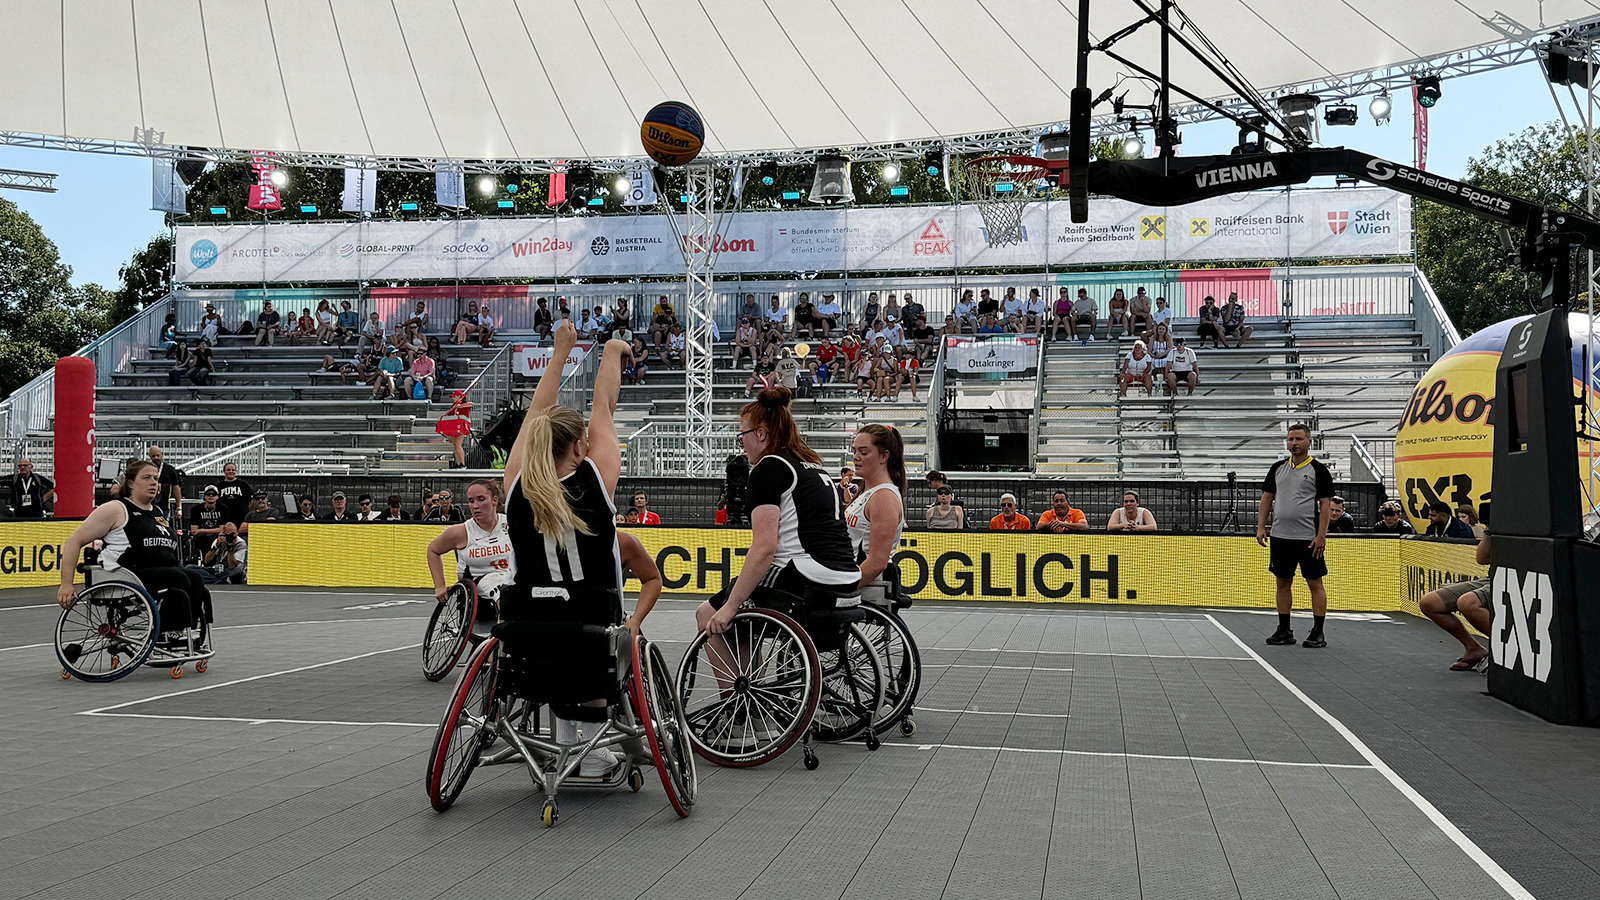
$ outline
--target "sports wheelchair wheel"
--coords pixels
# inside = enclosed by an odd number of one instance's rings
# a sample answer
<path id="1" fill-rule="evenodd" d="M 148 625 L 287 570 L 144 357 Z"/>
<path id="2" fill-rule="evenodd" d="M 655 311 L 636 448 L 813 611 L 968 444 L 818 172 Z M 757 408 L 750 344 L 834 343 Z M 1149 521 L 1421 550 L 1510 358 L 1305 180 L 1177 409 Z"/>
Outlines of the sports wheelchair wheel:
<path id="1" fill-rule="evenodd" d="M 454 668 L 470 642 L 479 602 L 476 587 L 470 580 L 463 579 L 450 586 L 443 602 L 437 604 L 429 622 L 422 648 L 424 676 L 430 681 L 441 681 Z"/>
<path id="2" fill-rule="evenodd" d="M 847 626 L 842 649 L 822 652 L 820 656 L 823 677 L 821 697 L 815 717 L 817 739 L 826 742 L 848 741 L 867 731 L 874 725 L 885 699 L 885 681 L 875 645 L 856 623 Z M 875 750 L 875 739 L 868 743 Z"/>
<path id="3" fill-rule="evenodd" d="M 145 663 L 151 655 L 160 632 L 159 608 L 143 587 L 121 581 L 107 581 L 87 587 L 76 595 L 71 606 L 62 612 L 57 625 L 54 645 L 63 673 L 90 682 L 110 682 L 124 677 Z"/>
<path id="4" fill-rule="evenodd" d="M 739 610 L 722 636 L 701 632 L 689 645 L 678 670 L 677 689 L 693 750 L 709 761 L 727 767 L 752 767 L 782 756 L 810 728 L 820 693 L 822 677 L 817 652 L 809 635 L 790 617 L 772 610 L 750 608 Z"/>
<path id="5" fill-rule="evenodd" d="M 430 802 L 434 809 L 442 812 L 453 804 L 485 750 L 496 739 L 498 706 L 494 693 L 498 656 L 498 640 L 491 638 L 484 641 L 461 674 L 450 704 L 437 732 L 429 756 L 426 785 Z"/>
<path id="6" fill-rule="evenodd" d="M 903 735 L 910 736 L 915 728 L 909 717 L 920 686 L 921 670 L 920 654 L 910 630 L 898 616 L 864 602 L 861 606 L 867 617 L 858 625 L 877 652 L 885 668 L 885 695 L 873 726 L 876 733 L 884 734 L 899 724 Z"/>
<path id="7" fill-rule="evenodd" d="M 633 641 L 631 678 L 629 688 L 638 718 L 644 730 L 655 766 L 669 801 L 680 819 L 687 817 L 694 802 L 697 780 L 688 729 L 678 697 L 669 679 L 667 666 L 658 647 L 641 637 Z"/>

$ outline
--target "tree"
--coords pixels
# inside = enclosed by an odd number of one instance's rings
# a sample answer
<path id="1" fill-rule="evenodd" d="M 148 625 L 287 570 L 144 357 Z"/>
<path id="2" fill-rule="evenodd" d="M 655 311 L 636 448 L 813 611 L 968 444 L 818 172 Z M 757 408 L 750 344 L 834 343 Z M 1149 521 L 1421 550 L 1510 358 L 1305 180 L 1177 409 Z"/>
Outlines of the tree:
<path id="1" fill-rule="evenodd" d="M 0 396 L 8 395 L 54 363 L 57 357 L 71 354 L 103 332 L 112 297 L 96 284 L 73 289 L 70 268 L 60 262 L 57 249 L 32 218 L 9 200 L 0 199 Z"/>
<path id="2" fill-rule="evenodd" d="M 170 235 L 160 235 L 151 239 L 145 248 L 135 252 L 130 261 L 119 269 L 120 287 L 111 298 L 107 306 L 105 328 L 113 327 L 151 304 L 165 298 L 171 291 L 171 273 L 172 241 Z"/>
<path id="3" fill-rule="evenodd" d="M 1500 250 L 1498 223 L 1469 212 L 1421 201 L 1414 208 L 1418 261 L 1452 320 L 1466 334 L 1506 318 L 1530 312 L 1540 286 Z M 1469 160 L 1466 183 L 1561 209 L 1582 210 L 1584 199 L 1582 134 L 1568 135 L 1565 128 L 1554 122 L 1524 130 L 1486 148 L 1482 155 Z M 1577 292 L 1587 290 L 1581 274 L 1575 270 L 1572 283 Z"/>

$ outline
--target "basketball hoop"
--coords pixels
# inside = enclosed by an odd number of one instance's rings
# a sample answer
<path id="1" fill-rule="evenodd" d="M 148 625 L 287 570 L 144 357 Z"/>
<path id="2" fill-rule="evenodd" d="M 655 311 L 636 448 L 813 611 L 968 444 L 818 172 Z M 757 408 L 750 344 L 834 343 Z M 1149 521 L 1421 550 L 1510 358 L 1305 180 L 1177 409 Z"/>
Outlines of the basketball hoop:
<path id="1" fill-rule="evenodd" d="M 1052 169 L 1046 160 L 1027 156 L 996 156 L 980 158 L 961 165 L 965 193 L 968 199 L 976 203 L 984 220 L 987 243 L 992 247 L 1021 243 L 1023 239 L 1022 218 L 1026 203 L 1033 198 L 1036 182 L 1049 176 Z"/>

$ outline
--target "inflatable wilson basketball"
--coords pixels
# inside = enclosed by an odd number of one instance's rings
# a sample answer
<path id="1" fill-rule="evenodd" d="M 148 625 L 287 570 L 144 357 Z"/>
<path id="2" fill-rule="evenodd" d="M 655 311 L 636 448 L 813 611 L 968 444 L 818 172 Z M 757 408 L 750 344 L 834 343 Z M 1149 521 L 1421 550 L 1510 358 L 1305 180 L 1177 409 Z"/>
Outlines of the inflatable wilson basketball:
<path id="1" fill-rule="evenodd" d="M 1467 501 L 1477 508 L 1490 499 L 1494 433 L 1490 421 L 1495 391 L 1495 371 L 1510 328 L 1531 318 L 1524 316 L 1493 324 L 1469 336 L 1433 364 L 1413 392 L 1397 431 L 1394 454 L 1394 477 L 1400 500 L 1414 528 L 1421 534 L 1428 524 L 1426 506 L 1438 500 L 1455 507 Z M 1600 346 L 1588 332 L 1587 315 L 1569 314 L 1575 397 L 1581 389 L 1582 353 L 1585 340 L 1591 341 L 1591 361 L 1600 353 Z M 1600 443 L 1579 441 L 1580 482 L 1586 482 L 1589 467 L 1600 455 Z M 1590 380 L 1591 402 L 1600 402 L 1600 381 Z M 1580 497 L 1585 513 L 1589 505 Z"/>
<path id="2" fill-rule="evenodd" d="M 695 110 L 682 102 L 670 101 L 656 105 L 646 115 L 641 125 L 641 141 L 647 154 L 660 165 L 674 167 L 686 165 L 698 155 L 704 143 L 704 130 L 702 120 Z"/>

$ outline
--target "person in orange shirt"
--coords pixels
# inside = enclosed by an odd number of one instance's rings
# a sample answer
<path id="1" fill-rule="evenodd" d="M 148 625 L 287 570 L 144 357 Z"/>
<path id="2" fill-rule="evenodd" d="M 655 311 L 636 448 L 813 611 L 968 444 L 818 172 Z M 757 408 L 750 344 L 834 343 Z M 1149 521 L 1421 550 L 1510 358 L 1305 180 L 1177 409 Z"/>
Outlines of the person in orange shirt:
<path id="1" fill-rule="evenodd" d="M 1081 510 L 1071 507 L 1065 492 L 1057 490 L 1052 494 L 1052 508 L 1041 513 L 1036 526 L 1037 530 L 1058 533 L 1070 530 L 1077 531 L 1087 531 L 1088 527 L 1085 515 Z"/>
<path id="2" fill-rule="evenodd" d="M 1026 531 L 1031 529 L 1031 523 L 1028 517 L 1017 511 L 1017 502 L 1015 496 L 1009 492 L 1001 495 L 1000 502 L 1000 513 L 990 519 L 990 530 Z"/>

